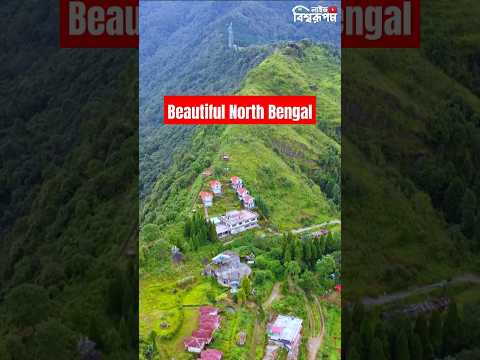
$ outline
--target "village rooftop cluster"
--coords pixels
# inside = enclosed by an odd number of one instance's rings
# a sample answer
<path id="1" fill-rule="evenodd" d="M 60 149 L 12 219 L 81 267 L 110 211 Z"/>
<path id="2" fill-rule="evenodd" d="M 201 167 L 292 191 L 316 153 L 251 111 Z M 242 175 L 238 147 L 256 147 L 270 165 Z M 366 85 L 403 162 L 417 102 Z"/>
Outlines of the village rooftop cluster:
<path id="1" fill-rule="evenodd" d="M 236 191 L 238 198 L 243 204 L 246 209 L 252 209 L 255 207 L 255 203 L 254 198 L 250 195 L 248 191 L 243 185 L 243 180 L 237 176 L 233 176 L 231 179 L 231 184 L 232 188 Z M 207 208 L 213 206 L 213 199 L 214 195 L 219 197 L 222 193 L 222 183 L 218 180 L 211 180 L 209 183 L 212 192 L 203 191 L 199 193 L 204 206 Z"/>
<path id="2" fill-rule="evenodd" d="M 245 209 L 228 211 L 225 215 L 209 219 L 216 225 L 216 232 L 219 238 L 222 238 L 239 233 L 252 228 L 258 227 L 258 214 L 250 209 L 255 208 L 255 200 L 244 185 L 243 180 L 237 176 L 233 176 L 230 180 L 230 185 L 236 192 L 238 199 L 243 205 Z M 213 204 L 213 200 L 214 196 L 222 196 L 222 183 L 218 180 L 211 180 L 209 184 L 212 192 L 203 191 L 199 194 L 205 208 L 211 207 Z"/>
<path id="3" fill-rule="evenodd" d="M 188 352 L 200 354 L 200 360 L 221 360 L 223 356 L 221 351 L 214 349 L 203 350 L 204 348 L 212 342 L 215 331 L 220 327 L 220 317 L 218 314 L 219 310 L 215 307 L 208 306 L 204 306 L 199 308 L 199 326 L 198 330 L 193 331 L 191 337 L 185 339 L 184 344 L 185 348 Z M 267 333 L 269 340 L 269 347 L 274 357 L 280 348 L 285 348 L 288 352 L 288 359 L 297 359 L 299 348 L 301 341 L 301 333 L 303 320 L 295 317 L 283 315 L 278 315 L 275 320 L 268 325 L 267 329 Z M 230 287 L 232 293 L 237 292 L 243 278 L 250 276 L 252 272 L 251 268 L 240 261 L 240 257 L 236 252 L 230 251 L 226 251 L 219 254 L 212 259 L 211 263 L 206 266 L 202 275 L 214 277 L 220 285 Z M 240 333 L 239 339 L 236 344 L 241 345 L 245 343 L 245 333 Z M 250 263 L 255 263 L 253 254 L 246 257 Z"/>
<path id="4" fill-rule="evenodd" d="M 214 333 L 220 326 L 220 317 L 218 314 L 218 309 L 210 306 L 199 307 L 199 325 L 198 329 L 192 332 L 192 336 L 184 340 L 185 349 L 189 352 L 200 354 L 200 360 L 221 360 L 223 355 L 221 351 L 213 349 L 204 350 L 205 346 L 212 342 Z"/>

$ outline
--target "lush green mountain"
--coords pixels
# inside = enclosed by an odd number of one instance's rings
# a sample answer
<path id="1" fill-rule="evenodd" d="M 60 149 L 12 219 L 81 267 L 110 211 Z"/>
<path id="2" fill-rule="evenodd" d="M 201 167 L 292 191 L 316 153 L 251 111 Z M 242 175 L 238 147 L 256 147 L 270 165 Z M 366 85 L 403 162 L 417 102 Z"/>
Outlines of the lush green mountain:
<path id="1" fill-rule="evenodd" d="M 319 126 L 213 126 L 197 128 L 187 151 L 177 158 L 169 171 L 155 185 L 143 208 L 142 215 L 142 224 L 152 223 L 177 229 L 198 202 L 198 193 L 206 185 L 201 173 L 210 166 L 214 171 L 214 176 L 224 179 L 234 175 L 242 177 L 253 194 L 262 200 L 268 210 L 269 223 L 274 228 L 285 230 L 318 223 L 338 217 L 340 202 L 339 176 L 340 162 L 340 144 L 336 141 L 340 126 L 339 109 L 340 98 L 339 59 L 331 49 L 314 45 L 304 41 L 300 45 L 292 44 L 280 48 L 262 63 L 248 73 L 238 93 L 242 95 L 251 94 L 312 94 L 318 97 Z M 226 164 L 220 159 L 222 154 L 229 154 L 231 160 Z M 326 135 L 320 128 L 328 129 L 331 136 Z"/>
<path id="2" fill-rule="evenodd" d="M 193 134 L 195 127 L 166 127 L 161 125 L 163 96 L 183 94 L 228 94 L 237 90 L 248 71 L 257 65 L 271 53 L 273 47 L 268 45 L 288 40 L 297 40 L 308 38 L 338 47 L 340 36 L 340 24 L 293 24 L 291 10 L 297 3 L 290 1 L 257 1 L 253 2 L 237 1 L 220 2 L 216 1 L 189 2 L 181 1 L 143 1 L 141 14 L 140 71 L 140 172 L 141 200 L 146 196 L 157 179 L 171 164 L 173 154 L 177 151 L 181 152 Z M 244 48 L 233 57 L 232 51 L 227 49 L 227 25 L 233 23 L 235 44 Z M 306 1 L 304 5 L 313 6 L 316 2 Z"/>
<path id="3" fill-rule="evenodd" d="M 343 154 L 342 261 L 343 299 L 349 301 L 365 295 L 378 297 L 380 308 L 365 312 L 359 305 L 352 313 L 347 305 L 342 311 L 342 351 L 345 358 L 370 359 L 374 353 L 378 358 L 472 359 L 478 356 L 479 338 L 475 329 L 480 328 L 478 312 L 480 296 L 478 284 L 470 280 L 479 270 L 480 215 L 479 211 L 480 181 L 478 170 L 480 163 L 480 112 L 478 60 L 480 56 L 478 37 L 478 2 L 468 0 L 456 3 L 441 1 L 421 1 L 421 49 L 345 49 L 342 54 L 342 96 Z M 452 302 L 446 311 L 433 305 L 434 311 L 425 311 L 424 301 L 446 296 Z M 416 310 L 403 317 L 407 303 Z"/>
<path id="4" fill-rule="evenodd" d="M 309 38 L 338 47 L 340 27 L 332 24 L 293 24 L 291 10 L 297 3 L 290 1 L 274 2 L 266 1 L 246 2 L 242 1 L 220 2 L 211 1 L 193 2 L 176 1 L 154 2 L 143 1 L 141 14 L 140 75 L 140 115 L 142 123 L 151 122 L 158 123 L 162 115 L 161 106 L 164 94 L 208 94 L 229 93 L 236 89 L 248 70 L 259 62 L 254 58 L 263 57 L 256 47 L 245 49 L 240 57 L 232 57 L 227 49 L 227 27 L 232 21 L 234 32 L 234 44 L 243 47 L 248 47 L 289 40 L 291 41 Z M 317 3 L 308 0 L 305 5 L 309 6 Z"/>
<path id="5" fill-rule="evenodd" d="M 77 342 L 85 336 L 92 340 L 104 359 L 137 359 L 137 272 L 134 268 L 136 261 L 125 256 L 125 246 L 130 239 L 133 248 L 137 237 L 138 191 L 137 162 L 138 147 L 137 54 L 134 50 L 58 49 L 58 2 L 4 1 L 0 6 L 5 34 L 0 41 L 2 69 L 0 76 L 0 302 L 0 359 L 78 359 Z"/>
<path id="6" fill-rule="evenodd" d="M 340 64 L 338 52 L 331 47 L 315 45 L 308 41 L 277 45 L 272 54 L 248 72 L 235 95 L 317 95 L 319 126 L 243 126 L 199 126 L 194 129 L 191 139 L 178 151 L 170 168 L 155 184 L 145 202 L 141 214 L 140 271 L 140 330 L 142 359 L 191 358 L 184 348 L 183 342 L 198 326 L 198 306 L 207 304 L 217 306 L 221 311 L 222 323 L 209 347 L 221 350 L 226 360 L 262 359 L 267 345 L 264 334 L 269 317 L 279 313 L 297 316 L 305 321 L 298 359 L 329 357 L 339 359 L 340 311 L 338 293 L 322 298 L 336 284 L 330 274 L 340 275 L 340 236 L 338 226 L 332 225 L 330 235 L 316 239 L 302 239 L 292 234 L 284 236 L 281 232 L 338 219 L 340 210 L 340 111 Z M 235 236 L 225 242 L 217 241 L 205 227 L 204 218 L 194 215 L 205 211 L 199 201 L 199 191 L 209 188 L 209 180 L 220 179 L 224 186 L 224 195 L 215 198 L 207 213 L 210 217 L 222 214 L 227 210 L 240 208 L 240 204 L 228 182 L 232 175 L 239 175 L 256 200 L 257 210 L 262 214 L 261 227 Z M 251 274 L 237 295 L 201 274 L 206 260 L 225 250 L 232 250 L 243 256 L 254 253 L 257 259 Z M 171 244 L 178 245 L 184 254 L 183 261 L 175 263 L 170 260 Z M 236 346 L 237 336 L 242 330 L 246 333 L 247 340 L 245 346 Z M 320 349 L 307 345 L 324 337 L 325 346 Z M 210 169 L 214 174 L 203 176 L 205 169 Z M 230 156 L 228 161 L 223 160 L 224 155 Z"/>
<path id="7" fill-rule="evenodd" d="M 407 49 L 343 50 L 342 65 L 346 75 L 342 84 L 344 127 L 343 152 L 344 178 L 342 189 L 346 199 L 342 215 L 349 220 L 344 222 L 343 258 L 347 287 L 357 294 L 376 294 L 421 283 L 425 284 L 446 279 L 454 274 L 478 268 L 478 245 L 480 236 L 478 199 L 480 195 L 480 177 L 477 170 L 480 165 L 480 106 L 478 80 L 478 37 L 472 24 L 475 20 L 473 15 L 447 1 L 422 2 L 422 49 Z M 457 14 L 463 24 L 445 19 L 446 14 Z"/>

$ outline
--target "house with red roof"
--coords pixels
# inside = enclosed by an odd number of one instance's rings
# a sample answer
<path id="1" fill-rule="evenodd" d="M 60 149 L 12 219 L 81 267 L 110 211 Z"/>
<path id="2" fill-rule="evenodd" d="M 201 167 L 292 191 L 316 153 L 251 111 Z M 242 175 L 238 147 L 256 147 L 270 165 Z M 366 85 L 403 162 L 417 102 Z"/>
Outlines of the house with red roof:
<path id="1" fill-rule="evenodd" d="M 239 200 L 242 200 L 244 196 L 249 194 L 247 189 L 243 187 L 241 187 L 237 189 L 237 193 Z"/>
<path id="2" fill-rule="evenodd" d="M 237 176 L 233 176 L 232 178 L 231 176 L 231 184 L 232 188 L 236 190 L 241 187 L 243 187 L 243 183 L 242 179 Z"/>
<path id="3" fill-rule="evenodd" d="M 199 195 L 205 207 L 211 207 L 213 203 L 213 194 L 209 192 L 202 191 Z"/>
<path id="4" fill-rule="evenodd" d="M 201 352 L 200 360 L 220 360 L 223 358 L 223 354 L 221 351 L 214 349 L 209 349 Z"/>
<path id="5" fill-rule="evenodd" d="M 201 315 L 207 314 L 208 315 L 218 315 L 218 308 L 210 306 L 203 306 L 199 308 L 199 311 Z"/>
<path id="6" fill-rule="evenodd" d="M 220 317 L 218 316 L 217 316 L 209 318 L 205 317 L 201 317 L 200 320 L 199 329 L 207 330 L 209 331 L 213 331 L 217 329 L 220 325 Z"/>
<path id="7" fill-rule="evenodd" d="M 196 330 L 192 332 L 192 337 L 196 338 L 205 342 L 205 344 L 209 344 L 212 340 L 213 336 L 213 331 L 215 331 L 211 328 L 207 329 L 203 328 L 202 329 Z"/>
<path id="8" fill-rule="evenodd" d="M 220 317 L 218 314 L 218 309 L 217 309 L 206 312 L 200 312 L 199 321 L 199 330 L 205 330 L 213 332 L 220 327 Z"/>
<path id="9" fill-rule="evenodd" d="M 255 206 L 254 198 L 251 196 L 247 194 L 248 195 L 244 195 L 242 200 L 245 208 L 249 209 L 253 209 Z"/>
<path id="10" fill-rule="evenodd" d="M 218 195 L 222 193 L 222 186 L 220 181 L 216 180 L 212 180 L 209 182 L 212 192 L 216 195 Z"/>
<path id="11" fill-rule="evenodd" d="M 198 329 L 192 332 L 192 336 L 184 340 L 184 345 L 186 350 L 193 353 L 199 353 L 203 350 L 205 346 L 211 343 L 215 330 L 219 328 L 220 324 L 220 317 L 218 314 L 218 309 L 214 307 L 209 306 L 205 306 L 199 308 L 199 324 Z"/>
<path id="12" fill-rule="evenodd" d="M 186 339 L 185 338 L 184 345 L 188 352 L 196 353 L 200 353 L 203 349 L 205 345 L 205 341 L 201 339 L 193 337 L 190 337 Z"/>

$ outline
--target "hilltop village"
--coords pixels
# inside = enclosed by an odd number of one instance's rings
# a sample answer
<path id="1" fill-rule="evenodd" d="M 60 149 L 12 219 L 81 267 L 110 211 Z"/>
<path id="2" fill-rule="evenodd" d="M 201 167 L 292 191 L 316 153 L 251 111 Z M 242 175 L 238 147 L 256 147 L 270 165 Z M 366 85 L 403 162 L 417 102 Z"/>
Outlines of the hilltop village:
<path id="1" fill-rule="evenodd" d="M 339 360 L 342 348 L 340 324 L 341 274 L 338 168 L 340 164 L 338 145 L 335 141 L 335 120 L 328 128 L 326 138 L 318 128 L 264 127 L 258 130 L 251 127 L 200 127 L 189 149 L 176 159 L 171 171 L 156 185 L 155 194 L 146 204 L 141 254 L 140 312 L 141 360 L 316 360 L 320 359 Z M 271 78 L 270 71 L 282 72 L 301 55 L 301 74 L 287 74 L 296 77 L 305 73 L 311 94 L 320 96 L 321 81 L 310 74 L 322 74 L 326 68 L 333 68 L 332 62 L 317 59 L 327 59 L 327 50 L 305 44 L 291 44 L 275 51 L 269 61 L 260 65 L 251 75 L 253 84 Z M 231 25 L 229 25 L 227 56 L 234 57 L 248 55 L 248 50 L 237 45 Z M 248 95 L 253 89 L 245 88 L 242 93 Z"/>
<path id="2" fill-rule="evenodd" d="M 219 238 L 224 238 L 230 235 L 234 235 L 239 233 L 259 226 L 258 223 L 259 217 L 258 213 L 250 210 L 255 208 L 255 200 L 244 185 L 242 179 L 237 176 L 233 176 L 230 180 L 230 185 L 237 195 L 239 202 L 243 205 L 244 209 L 240 210 L 232 210 L 228 211 L 223 215 L 217 217 L 209 218 L 212 223 L 215 224 L 216 232 Z M 206 219 L 208 217 L 208 208 L 213 207 L 214 197 L 220 197 L 223 195 L 221 182 L 217 179 L 209 181 L 211 192 L 201 191 L 199 195 L 205 208 Z"/>
<path id="3" fill-rule="evenodd" d="M 314 359 L 321 354 L 333 354 L 331 359 L 337 359 L 341 349 L 340 334 L 340 280 L 339 253 L 340 245 L 339 222 L 335 220 L 315 225 L 310 225 L 283 233 L 273 227 L 261 198 L 264 194 L 256 188 L 256 182 L 244 180 L 249 178 L 239 166 L 231 170 L 235 155 L 222 154 L 215 167 L 205 168 L 199 177 L 190 213 L 184 225 L 183 236 L 186 241 L 170 247 L 170 265 L 161 267 L 163 274 L 158 275 L 162 280 L 143 280 L 141 332 L 144 359 L 150 360 L 164 359 L 173 360 L 247 360 L 252 358 L 267 360 L 281 359 L 296 360 Z M 172 277 L 179 280 L 172 283 Z"/>
<path id="4" fill-rule="evenodd" d="M 200 354 L 199 360 L 222 360 L 224 355 L 222 351 L 209 346 L 214 338 L 216 331 L 221 327 L 221 318 L 218 308 L 210 306 L 204 306 L 199 308 L 198 317 L 198 328 L 188 337 L 183 342 L 186 351 L 193 354 Z M 264 360 L 275 359 L 277 353 L 282 349 L 288 354 L 288 359 L 297 359 L 299 348 L 301 343 L 302 319 L 291 316 L 279 314 L 267 325 L 266 332 L 269 339 L 266 354 Z M 238 293 L 240 286 L 245 287 L 252 272 L 251 268 L 247 265 L 242 263 L 238 254 L 231 251 L 225 251 L 212 259 L 210 264 L 205 267 L 203 275 L 212 277 L 222 286 L 230 288 L 230 292 L 234 294 Z M 238 335 L 237 346 L 244 346 L 246 339 L 246 333 L 242 331 Z M 254 257 L 249 256 L 249 264 L 255 264 Z"/>

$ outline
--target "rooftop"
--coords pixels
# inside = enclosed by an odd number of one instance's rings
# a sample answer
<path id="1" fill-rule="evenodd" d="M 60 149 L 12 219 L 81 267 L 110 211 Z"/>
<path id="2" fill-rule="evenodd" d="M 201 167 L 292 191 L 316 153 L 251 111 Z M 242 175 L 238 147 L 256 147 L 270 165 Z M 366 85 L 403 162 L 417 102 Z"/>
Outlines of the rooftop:
<path id="1" fill-rule="evenodd" d="M 239 259 L 239 255 L 236 253 L 232 251 L 226 251 L 219 254 L 212 259 L 212 262 L 216 264 L 222 263 L 226 263 L 232 261 L 230 260 L 235 260 Z"/>
<path id="2" fill-rule="evenodd" d="M 279 315 L 273 324 L 269 328 L 269 335 L 272 339 L 277 340 L 285 340 L 289 342 L 293 342 L 300 332 L 302 327 L 302 321 L 301 319 L 289 316 Z"/>
<path id="3" fill-rule="evenodd" d="M 237 191 L 238 194 L 241 195 L 246 194 L 248 192 L 247 189 L 246 189 L 242 187 L 243 188 L 239 188 Z"/>
<path id="4" fill-rule="evenodd" d="M 239 222 L 256 218 L 258 218 L 258 214 L 254 212 L 247 210 L 233 210 L 226 213 L 225 216 L 227 219 L 232 220 L 236 222 L 238 221 Z"/>
<path id="5" fill-rule="evenodd" d="M 185 338 L 184 345 L 187 347 L 199 348 L 203 348 L 205 344 L 205 342 L 204 340 L 193 337 L 190 337 L 186 339 Z"/>
<path id="6" fill-rule="evenodd" d="M 217 315 L 218 313 L 218 308 L 210 306 L 202 306 L 204 307 L 200 307 L 199 312 L 202 314 L 208 313 L 209 314 Z"/>
<path id="7" fill-rule="evenodd" d="M 200 360 L 221 360 L 223 356 L 223 354 L 221 351 L 214 349 L 209 349 L 201 352 L 201 355 Z"/>
<path id="8" fill-rule="evenodd" d="M 216 180 L 212 180 L 208 183 L 211 184 L 209 185 L 213 187 L 221 185 L 220 181 Z"/>
<path id="9" fill-rule="evenodd" d="M 246 203 L 251 203 L 253 201 L 253 197 L 252 197 L 249 195 L 244 195 L 243 197 L 243 201 Z"/>
<path id="10" fill-rule="evenodd" d="M 201 191 L 203 192 L 199 192 L 201 193 L 199 194 L 203 201 L 204 200 L 210 198 L 214 197 L 213 196 L 213 194 L 209 192 Z"/>
<path id="11" fill-rule="evenodd" d="M 213 333 L 213 329 L 199 329 L 201 330 L 196 330 L 192 332 L 192 337 L 204 340 L 207 342 L 211 339 Z"/>
<path id="12" fill-rule="evenodd" d="M 226 232 L 229 231 L 229 230 L 228 226 L 227 226 L 223 224 L 217 224 L 216 226 L 216 230 L 217 234 L 221 234 Z"/>

